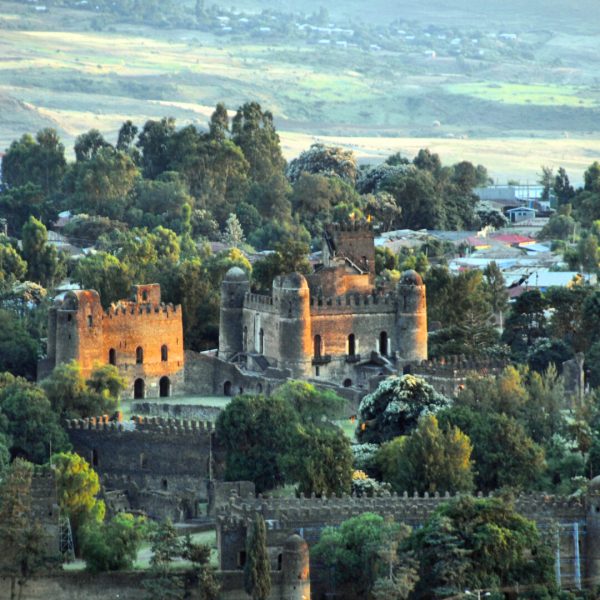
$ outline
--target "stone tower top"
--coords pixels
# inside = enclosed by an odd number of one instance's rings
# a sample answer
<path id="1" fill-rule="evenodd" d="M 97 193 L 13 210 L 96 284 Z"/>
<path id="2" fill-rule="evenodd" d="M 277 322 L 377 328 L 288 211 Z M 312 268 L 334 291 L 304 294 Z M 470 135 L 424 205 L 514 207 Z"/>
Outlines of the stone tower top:
<path id="1" fill-rule="evenodd" d="M 152 305 L 160 305 L 161 301 L 161 289 L 159 284 L 146 284 L 142 285 L 133 285 L 133 296 L 132 300 L 137 303 L 148 303 Z"/>

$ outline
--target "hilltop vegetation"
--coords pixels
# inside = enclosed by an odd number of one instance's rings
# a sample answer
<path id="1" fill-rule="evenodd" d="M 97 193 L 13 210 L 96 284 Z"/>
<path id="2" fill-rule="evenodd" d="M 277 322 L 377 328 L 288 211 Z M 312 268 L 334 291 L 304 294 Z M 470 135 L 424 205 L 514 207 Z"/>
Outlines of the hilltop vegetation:
<path id="1" fill-rule="evenodd" d="M 343 8 L 322 9 L 316 1 L 297 6 L 283 1 L 270 6 L 242 1 L 235 8 L 199 3 L 95 2 L 96 10 L 81 2 L 63 0 L 50 4 L 47 12 L 35 10 L 31 3 L 4 2 L 0 18 L 0 130 L 0 147 L 21 133 L 52 125 L 69 141 L 80 131 L 94 127 L 114 136 L 125 115 L 136 115 L 141 120 L 172 114 L 181 122 L 204 123 L 216 102 L 223 100 L 234 106 L 253 99 L 271 107 L 279 130 L 311 135 L 427 137 L 436 139 L 519 137 L 586 138 L 595 133 L 600 122 L 600 89 L 597 76 L 598 42 L 591 19 L 576 32 L 580 5 L 565 17 L 560 27 L 551 4 L 534 22 L 526 12 L 485 8 L 487 17 L 466 2 L 420 8 L 406 4 L 392 8 L 387 2 L 370 6 L 365 19 L 361 2 L 344 3 Z M 573 160 L 595 146 L 592 140 L 567 154 Z M 293 143 L 308 147 L 310 138 L 293 138 Z M 522 154 L 540 152 L 533 142 Z"/>

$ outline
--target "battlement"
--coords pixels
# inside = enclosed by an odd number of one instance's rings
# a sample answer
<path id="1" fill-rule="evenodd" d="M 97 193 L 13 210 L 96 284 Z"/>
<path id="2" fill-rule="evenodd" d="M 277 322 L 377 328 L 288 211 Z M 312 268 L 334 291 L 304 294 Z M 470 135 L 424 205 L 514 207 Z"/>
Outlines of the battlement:
<path id="1" fill-rule="evenodd" d="M 482 359 L 480 360 L 468 359 L 464 356 L 455 356 L 450 357 L 423 361 L 413 367 L 413 374 L 418 375 L 427 375 L 452 377 L 465 376 L 471 372 L 476 372 L 483 375 L 490 374 L 497 374 L 507 367 L 509 363 L 507 360 L 495 359 Z"/>
<path id="2" fill-rule="evenodd" d="M 275 312 L 276 308 L 273 297 L 270 295 L 258 294 L 249 292 L 245 294 L 244 301 L 244 308 L 252 309 L 260 311 L 266 311 Z"/>
<path id="3" fill-rule="evenodd" d="M 395 312 L 395 305 L 396 297 L 393 293 L 379 294 L 361 294 L 355 293 L 342 296 L 326 297 L 310 297 L 310 304 L 311 313 L 333 313 L 346 312 L 350 310 L 353 312 L 377 313 L 384 312 Z"/>
<path id="4" fill-rule="evenodd" d="M 260 512 L 268 523 L 270 528 L 284 528 L 301 523 L 307 526 L 311 524 L 320 524 L 334 525 L 354 516 L 367 512 L 371 512 L 392 517 L 397 521 L 412 524 L 422 524 L 439 505 L 462 495 L 438 494 L 410 495 L 406 492 L 401 495 L 395 493 L 371 498 L 350 496 L 327 498 L 264 498 L 260 495 L 242 498 L 233 493 L 228 502 L 219 512 L 218 519 L 221 526 L 227 528 L 235 528 L 250 521 L 256 512 Z M 567 497 L 538 493 L 518 496 L 515 501 L 516 510 L 528 518 L 539 521 L 573 519 L 583 519 L 585 515 L 585 501 L 581 498 Z M 479 491 L 477 498 L 493 498 L 494 494 L 485 495 Z"/>
<path id="5" fill-rule="evenodd" d="M 214 425 L 211 421 L 180 420 L 172 418 L 167 419 L 159 417 L 134 416 L 131 421 L 124 423 L 112 420 L 106 415 L 96 417 L 66 420 L 65 424 L 67 430 L 84 430 L 92 432 L 101 433 L 145 434 L 150 433 L 170 436 L 177 435 L 203 435 L 210 434 L 214 429 Z"/>
<path id="6" fill-rule="evenodd" d="M 363 220 L 359 221 L 355 221 L 339 223 L 334 223 L 326 225 L 326 231 L 331 233 L 336 232 L 369 232 L 373 231 L 373 223 Z"/>
<path id="7" fill-rule="evenodd" d="M 176 315 L 181 312 L 181 305 L 175 305 L 162 303 L 158 305 L 154 305 L 150 303 L 122 302 L 112 304 L 110 308 L 104 312 L 104 317 L 109 319 L 126 317 L 127 318 L 139 316 L 158 316 L 158 318 L 168 318 L 172 315 Z"/>

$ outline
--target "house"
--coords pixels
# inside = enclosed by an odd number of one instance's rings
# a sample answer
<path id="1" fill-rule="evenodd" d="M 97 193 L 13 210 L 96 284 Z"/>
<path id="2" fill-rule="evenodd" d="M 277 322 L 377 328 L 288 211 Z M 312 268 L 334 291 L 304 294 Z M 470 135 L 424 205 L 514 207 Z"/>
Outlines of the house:
<path id="1" fill-rule="evenodd" d="M 536 210 L 532 208 L 524 207 L 517 207 L 506 210 L 506 215 L 508 216 L 511 223 L 517 223 L 534 219 L 536 216 Z"/>

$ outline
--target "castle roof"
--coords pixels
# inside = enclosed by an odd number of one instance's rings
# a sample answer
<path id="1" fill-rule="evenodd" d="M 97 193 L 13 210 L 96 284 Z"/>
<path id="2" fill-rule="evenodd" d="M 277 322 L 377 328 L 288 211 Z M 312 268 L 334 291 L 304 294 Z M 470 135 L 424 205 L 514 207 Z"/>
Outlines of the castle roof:
<path id="1" fill-rule="evenodd" d="M 248 282 L 248 276 L 246 272 L 239 267 L 235 266 L 230 268 L 225 275 L 224 280 L 226 282 Z"/>
<path id="2" fill-rule="evenodd" d="M 423 282 L 422 277 L 414 270 L 407 270 L 402 274 L 400 282 L 401 284 L 406 285 L 422 286 Z"/>

